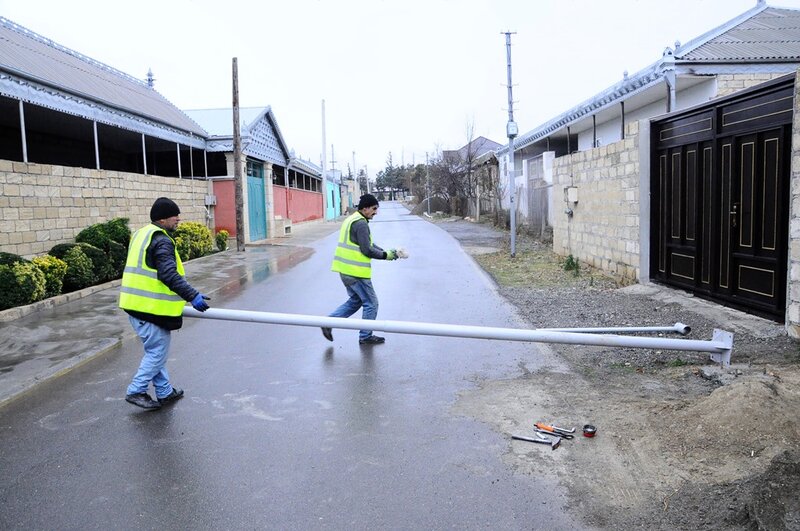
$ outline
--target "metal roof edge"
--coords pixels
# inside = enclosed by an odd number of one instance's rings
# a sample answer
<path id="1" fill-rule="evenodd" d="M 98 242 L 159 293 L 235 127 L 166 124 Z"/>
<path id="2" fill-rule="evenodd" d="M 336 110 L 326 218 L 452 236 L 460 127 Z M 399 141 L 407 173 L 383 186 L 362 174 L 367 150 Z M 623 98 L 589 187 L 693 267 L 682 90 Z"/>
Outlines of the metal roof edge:
<path id="1" fill-rule="evenodd" d="M 715 38 L 765 10 L 769 7 L 766 3 L 757 6 L 710 30 L 699 36 L 692 39 L 684 45 L 682 44 L 679 48 L 675 50 L 675 57 L 678 61 L 682 56 L 691 52 Z"/>
<path id="2" fill-rule="evenodd" d="M 4 25 L 15 31 L 21 33 L 42 43 L 97 67 L 145 87 L 150 88 L 145 81 L 134 77 L 131 75 L 116 69 L 108 65 L 62 45 L 2 16 L 0 16 L 0 24 Z"/>
<path id="3" fill-rule="evenodd" d="M 566 126 L 593 111 L 600 110 L 614 102 L 628 98 L 660 81 L 663 76 L 662 65 L 665 59 L 662 58 L 629 77 L 604 90 L 527 133 L 514 142 L 516 148 L 524 148 L 539 139 Z M 502 154 L 508 150 L 508 145 L 497 151 Z"/>

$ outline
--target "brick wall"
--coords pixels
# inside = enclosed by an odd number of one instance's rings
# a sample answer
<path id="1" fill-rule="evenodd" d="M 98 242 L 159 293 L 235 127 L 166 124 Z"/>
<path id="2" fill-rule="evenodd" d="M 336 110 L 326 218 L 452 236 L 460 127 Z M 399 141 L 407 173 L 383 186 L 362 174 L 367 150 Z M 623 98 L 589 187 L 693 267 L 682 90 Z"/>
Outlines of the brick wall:
<path id="1" fill-rule="evenodd" d="M 118 217 L 129 217 L 132 231 L 149 222 L 149 210 L 156 197 L 168 196 L 180 206 L 182 220 L 206 223 L 204 196 L 208 193 L 206 181 L 98 170 L 0 160 L 0 251 L 18 254 L 28 258 L 45 253 L 56 244 L 74 241 L 75 235 L 89 225 Z"/>
<path id="2" fill-rule="evenodd" d="M 639 140 L 639 124 L 635 122 L 626 125 L 626 139 L 614 143 L 555 159 L 553 165 L 553 211 L 554 215 L 553 238 L 554 251 L 561 256 L 573 255 L 578 261 L 602 270 L 623 281 L 636 281 L 639 277 Z M 578 204 L 565 202 L 564 188 L 575 185 L 578 195 Z M 564 212 L 569 207 L 574 212 L 571 217 Z"/>

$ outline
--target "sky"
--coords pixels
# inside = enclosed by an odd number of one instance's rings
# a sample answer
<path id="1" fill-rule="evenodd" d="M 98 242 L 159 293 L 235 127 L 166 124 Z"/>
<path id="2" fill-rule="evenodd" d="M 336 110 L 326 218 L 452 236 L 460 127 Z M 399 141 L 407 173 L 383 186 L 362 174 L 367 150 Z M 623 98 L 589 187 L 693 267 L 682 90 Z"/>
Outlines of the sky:
<path id="1" fill-rule="evenodd" d="M 424 162 L 426 154 L 459 148 L 480 135 L 505 145 L 508 109 L 506 31 L 512 32 L 511 61 L 514 118 L 522 135 L 622 79 L 624 70 L 632 74 L 659 59 L 665 47 L 688 41 L 756 6 L 756 0 L 265 0 L 139 0 L 131 3 L 102 0 L 0 0 L 0 15 L 58 43 L 142 80 L 152 69 L 157 90 L 180 109 L 222 108 L 232 106 L 232 59 L 237 57 L 240 106 L 247 107 L 271 106 L 284 139 L 297 156 L 319 164 L 323 147 L 322 104 L 325 100 L 325 144 L 329 169 L 366 168 L 371 177 L 385 167 L 390 153 L 394 165 Z M 770 6 L 800 8 L 800 0 L 775 0 Z"/>

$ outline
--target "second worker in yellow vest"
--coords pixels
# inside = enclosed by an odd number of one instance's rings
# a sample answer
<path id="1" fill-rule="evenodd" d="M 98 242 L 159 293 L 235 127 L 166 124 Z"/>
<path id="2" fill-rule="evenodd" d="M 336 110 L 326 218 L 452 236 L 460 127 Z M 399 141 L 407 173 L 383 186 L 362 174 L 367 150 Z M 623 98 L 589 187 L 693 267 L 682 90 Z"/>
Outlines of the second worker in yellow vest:
<path id="1" fill-rule="evenodd" d="M 371 259 L 396 260 L 399 254 L 393 249 L 386 251 L 373 243 L 368 223 L 377 213 L 379 206 L 377 199 L 372 194 L 366 194 L 360 197 L 357 211 L 346 218 L 341 227 L 331 270 L 339 273 L 349 298 L 328 316 L 333 317 L 349 317 L 363 307 L 362 318 L 366 320 L 376 320 L 379 303 L 371 281 Z M 359 344 L 370 345 L 385 343 L 385 338 L 373 334 L 373 330 L 359 330 Z M 322 327 L 322 333 L 327 340 L 333 341 L 332 328 Z"/>

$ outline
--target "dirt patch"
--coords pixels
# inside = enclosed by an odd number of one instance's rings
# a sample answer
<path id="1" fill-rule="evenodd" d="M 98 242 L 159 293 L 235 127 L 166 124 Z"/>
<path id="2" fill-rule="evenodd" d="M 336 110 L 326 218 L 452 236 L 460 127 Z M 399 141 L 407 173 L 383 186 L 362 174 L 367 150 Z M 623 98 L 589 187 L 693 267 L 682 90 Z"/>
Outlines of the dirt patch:
<path id="1" fill-rule="evenodd" d="M 672 290 L 638 286 L 623 287 L 601 274 L 582 267 L 577 272 L 564 270 L 564 259 L 553 256 L 547 247 L 522 237 L 518 240 L 516 257 L 511 261 L 507 246 L 499 252 L 474 257 L 498 283 L 500 291 L 532 327 L 661 326 L 682 322 L 692 325 L 691 339 L 709 340 L 715 327 L 734 332 L 733 366 L 725 371 L 709 363 L 708 354 L 682 351 L 565 345 L 543 346 L 557 352 L 571 368 L 567 373 L 550 370 L 532 372 L 522 365 L 517 379 L 477 381 L 475 390 L 461 396 L 454 410 L 494 426 L 499 433 L 532 435 L 532 424 L 539 420 L 572 427 L 590 423 L 599 427 L 597 437 L 565 441 L 553 452 L 548 446 L 510 440 L 505 460 L 518 474 L 557 475 L 570 492 L 570 506 L 589 525 L 602 528 L 693 529 L 800 529 L 800 382 L 800 348 L 798 342 L 787 337 L 781 325 L 721 307 Z M 462 222 L 441 225 L 457 238 L 473 224 Z"/>

